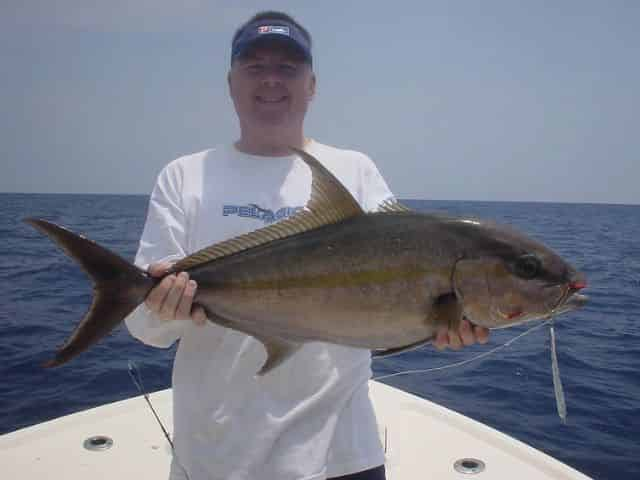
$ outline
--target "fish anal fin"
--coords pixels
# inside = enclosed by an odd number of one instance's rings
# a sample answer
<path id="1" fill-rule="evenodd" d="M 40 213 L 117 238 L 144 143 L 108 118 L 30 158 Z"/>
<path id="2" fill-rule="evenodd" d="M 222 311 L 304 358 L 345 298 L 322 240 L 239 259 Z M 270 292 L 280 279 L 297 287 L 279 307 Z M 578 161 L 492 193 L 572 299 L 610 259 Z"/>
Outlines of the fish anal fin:
<path id="1" fill-rule="evenodd" d="M 262 343 L 266 350 L 267 354 L 267 359 L 261 368 L 256 374 L 256 376 L 262 376 L 268 373 L 280 365 L 300 348 L 301 344 L 292 342 L 276 337 L 258 337 L 254 335 Z"/>
<path id="2" fill-rule="evenodd" d="M 214 312 L 204 306 L 205 312 L 208 320 L 220 326 L 236 330 L 251 336 L 261 342 L 265 349 L 267 354 L 267 359 L 255 376 L 263 376 L 280 365 L 300 348 L 302 344 L 289 341 L 276 336 L 268 336 L 261 333 L 256 333 L 256 329 L 250 328 L 248 324 L 224 316 Z"/>
<path id="3" fill-rule="evenodd" d="M 351 194 L 334 175 L 313 156 L 302 150 L 291 148 L 311 168 L 312 178 L 311 195 L 305 209 L 288 218 L 276 223 L 243 235 L 238 236 L 210 246 L 200 250 L 174 264 L 169 273 L 179 272 L 218 259 L 276 240 L 285 238 L 321 227 L 325 225 L 336 223 L 365 213 Z"/>
<path id="4" fill-rule="evenodd" d="M 445 326 L 450 330 L 457 331 L 463 318 L 463 307 L 454 292 L 447 292 L 435 298 L 429 315 L 427 321 L 437 327 Z"/>

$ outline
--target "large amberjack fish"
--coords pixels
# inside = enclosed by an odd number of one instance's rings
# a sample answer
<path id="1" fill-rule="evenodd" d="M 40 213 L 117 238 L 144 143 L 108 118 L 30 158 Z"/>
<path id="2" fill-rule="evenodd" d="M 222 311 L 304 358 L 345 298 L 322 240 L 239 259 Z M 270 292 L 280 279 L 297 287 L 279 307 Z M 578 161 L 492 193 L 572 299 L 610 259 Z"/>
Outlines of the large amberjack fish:
<path id="1" fill-rule="evenodd" d="M 263 343 L 269 356 L 258 374 L 264 374 L 280 364 L 306 342 L 322 341 L 369 349 L 380 355 L 399 352 L 430 342 L 441 325 L 455 330 L 463 317 L 482 327 L 499 328 L 559 314 L 582 306 L 587 298 L 577 292 L 587 284 L 584 277 L 547 247 L 510 228 L 478 220 L 417 213 L 392 200 L 384 203 L 377 213 L 365 213 L 353 197 L 321 163 L 305 151 L 295 150 L 312 171 L 312 194 L 306 208 L 288 219 L 200 250 L 174 264 L 168 274 L 184 271 L 199 285 L 193 302 L 202 306 L 211 322 L 251 335 Z M 107 334 L 144 300 L 149 291 L 160 281 L 101 246 L 62 227 L 43 220 L 27 218 L 27 222 L 48 235 L 81 265 L 96 285 L 92 306 L 66 343 L 45 366 L 63 365 Z"/>

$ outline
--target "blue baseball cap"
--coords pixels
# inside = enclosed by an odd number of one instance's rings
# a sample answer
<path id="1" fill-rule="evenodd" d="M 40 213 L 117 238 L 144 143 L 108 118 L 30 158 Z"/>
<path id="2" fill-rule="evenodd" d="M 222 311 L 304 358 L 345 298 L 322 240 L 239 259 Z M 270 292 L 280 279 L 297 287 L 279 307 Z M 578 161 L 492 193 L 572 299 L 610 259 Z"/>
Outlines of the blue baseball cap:
<path id="1" fill-rule="evenodd" d="M 264 19 L 247 24 L 234 39 L 232 46 L 231 62 L 246 53 L 248 49 L 262 43 L 279 42 L 289 45 L 299 52 L 308 63 L 312 64 L 311 46 L 309 41 L 300 29 L 294 24 L 285 20 L 280 19 L 276 20 Z"/>

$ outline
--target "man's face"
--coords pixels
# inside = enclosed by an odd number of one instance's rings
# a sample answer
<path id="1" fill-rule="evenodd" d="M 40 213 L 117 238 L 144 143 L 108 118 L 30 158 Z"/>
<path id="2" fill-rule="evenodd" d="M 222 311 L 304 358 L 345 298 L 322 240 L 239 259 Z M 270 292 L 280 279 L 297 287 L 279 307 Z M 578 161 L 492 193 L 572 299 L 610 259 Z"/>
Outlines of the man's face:
<path id="1" fill-rule="evenodd" d="M 294 127 L 301 126 L 310 101 L 315 91 L 315 77 L 309 64 L 303 62 L 288 50 L 274 46 L 255 47 L 248 55 L 233 62 L 229 75 L 229 86 L 231 96 L 241 123 L 245 128 Z"/>

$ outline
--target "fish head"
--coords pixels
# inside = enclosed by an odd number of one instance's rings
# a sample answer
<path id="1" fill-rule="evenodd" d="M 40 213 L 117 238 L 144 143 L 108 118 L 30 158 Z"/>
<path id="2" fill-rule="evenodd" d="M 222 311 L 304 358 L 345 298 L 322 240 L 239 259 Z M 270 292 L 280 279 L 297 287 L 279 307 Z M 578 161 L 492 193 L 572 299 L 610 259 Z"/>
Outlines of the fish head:
<path id="1" fill-rule="evenodd" d="M 456 262 L 453 277 L 454 290 L 462 306 L 464 315 L 474 324 L 493 329 L 506 327 L 542 318 L 546 318 L 579 308 L 586 303 L 587 297 L 577 293 L 587 285 L 586 277 L 548 247 L 510 228 L 477 222 L 476 229 L 471 236 L 474 240 L 463 256 Z"/>

